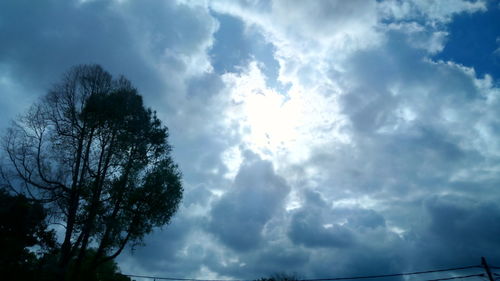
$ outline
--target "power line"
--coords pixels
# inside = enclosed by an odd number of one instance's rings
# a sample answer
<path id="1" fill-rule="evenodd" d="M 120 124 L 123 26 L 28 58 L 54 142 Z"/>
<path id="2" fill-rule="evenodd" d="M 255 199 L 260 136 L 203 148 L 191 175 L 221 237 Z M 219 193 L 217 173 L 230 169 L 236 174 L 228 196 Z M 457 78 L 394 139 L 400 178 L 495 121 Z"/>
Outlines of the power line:
<path id="1" fill-rule="evenodd" d="M 445 280 L 460 279 L 474 277 L 483 277 L 486 275 L 482 274 L 475 274 L 471 275 L 459 276 L 444 278 L 433 279 L 427 280 L 422 280 L 425 281 L 440 281 Z"/>
<path id="2" fill-rule="evenodd" d="M 254 280 L 247 279 L 249 280 L 239 279 L 202 279 L 186 278 L 166 277 L 161 277 L 151 276 L 141 275 L 121 274 L 130 277 L 146 278 L 150 279 L 163 280 L 185 281 L 254 281 Z"/>
<path id="3" fill-rule="evenodd" d="M 315 279 L 300 279 L 296 281 L 330 281 L 345 280 L 366 279 L 370 279 L 392 277 L 413 275 L 433 273 L 442 272 L 462 270 L 476 268 L 482 268 L 479 266 L 473 265 L 475 266 L 468 266 L 452 268 L 432 270 L 413 272 L 399 273 L 379 275 L 364 276 L 344 277 L 327 278 Z M 253 281 L 257 279 L 217 279 L 203 279 L 187 278 L 165 277 L 161 277 L 141 275 L 122 274 L 129 277 L 147 278 L 150 279 L 162 280 L 183 281 Z M 474 274 L 476 275 L 458 276 L 438 279 L 426 280 L 422 281 L 432 281 L 447 280 L 465 278 L 480 276 L 484 276 L 484 274 Z"/>
<path id="4" fill-rule="evenodd" d="M 121 274 L 130 277 L 146 278 L 159 280 L 163 280 L 182 281 L 255 281 L 259 279 L 203 279 L 187 278 L 167 277 L 148 276 L 144 275 L 139 275 Z M 295 280 L 298 281 L 305 281 L 303 280 Z"/>
<path id="5" fill-rule="evenodd" d="M 433 270 L 423 271 L 413 272 L 399 273 L 380 275 L 365 276 L 345 277 L 327 278 L 315 279 L 311 279 L 297 280 L 300 281 L 327 281 L 344 280 L 365 279 L 372 279 L 379 278 L 392 277 L 403 276 L 414 275 L 432 273 L 441 272 L 452 271 L 468 269 L 474 268 L 478 268 L 481 266 L 464 266 L 466 267 L 462 267 L 443 269 Z"/>

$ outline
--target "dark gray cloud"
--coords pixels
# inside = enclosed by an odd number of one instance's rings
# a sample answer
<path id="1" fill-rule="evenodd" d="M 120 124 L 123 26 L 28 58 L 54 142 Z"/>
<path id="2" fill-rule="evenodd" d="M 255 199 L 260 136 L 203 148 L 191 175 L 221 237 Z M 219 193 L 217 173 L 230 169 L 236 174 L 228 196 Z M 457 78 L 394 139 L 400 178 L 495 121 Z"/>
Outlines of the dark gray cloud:
<path id="1" fill-rule="evenodd" d="M 287 195 L 290 189 L 284 179 L 275 174 L 272 163 L 261 159 L 256 155 L 251 152 L 247 152 L 243 163 L 240 167 L 239 171 L 235 178 L 233 186 L 219 201 L 215 203 L 211 211 L 211 220 L 209 224 L 209 229 L 213 233 L 226 245 L 238 251 L 245 251 L 255 249 L 259 247 L 262 239 L 262 233 L 266 224 L 273 216 L 275 212 L 283 208 L 283 201 Z"/>
<path id="2" fill-rule="evenodd" d="M 298 212 L 293 216 L 290 232 L 290 238 L 295 243 L 302 244 L 308 247 L 330 247 L 339 248 L 348 247 L 355 243 L 353 233 L 347 228 L 340 225 L 326 225 L 320 218 L 319 214 L 306 208 L 305 210 Z"/>
<path id="3" fill-rule="evenodd" d="M 343 225 L 336 224 L 334 221 L 328 221 L 333 219 L 330 208 L 318 192 L 310 191 L 305 191 L 305 203 L 299 210 L 295 211 L 292 216 L 288 234 L 292 242 L 297 244 L 301 244 L 307 247 L 324 247 L 343 248 L 352 246 L 356 242 L 354 235 L 351 230 Z"/>
<path id="4" fill-rule="evenodd" d="M 426 263 L 430 264 L 442 262 L 465 264 L 472 264 L 477 263 L 477 256 L 487 256 L 494 265 L 500 262 L 500 255 L 495 251 L 490 251 L 498 246 L 498 239 L 500 232 L 500 210 L 495 202 L 489 200 L 481 201 L 465 196 L 444 195 L 430 197 L 422 203 L 428 217 L 422 229 L 416 229 L 416 233 L 412 233 L 417 247 L 416 251 L 421 256 L 428 256 Z"/>
<path id="5" fill-rule="evenodd" d="M 155 72 L 138 56 L 140 49 L 134 39 L 134 34 L 129 30 L 125 19 L 115 11 L 113 1 L 92 1 L 80 4 L 76 1 L 38 1 L 34 4 L 30 1 L 7 1 L 2 3 L 1 10 L 10 12 L 2 15 L 1 33 L 3 38 L 0 60 L 10 68 L 12 75 L 18 83 L 31 84 L 43 89 L 58 79 L 62 73 L 75 64 L 86 63 L 100 63 L 112 71 L 127 74 L 125 70 L 129 70 L 136 73 L 134 80 L 144 81 L 147 86 L 155 76 Z"/>
<path id="6" fill-rule="evenodd" d="M 7 95 L 29 96 L 34 97 L 44 94 L 61 75 L 73 65 L 85 63 L 98 63 L 114 74 L 124 74 L 138 87 L 148 103 L 161 101 L 161 105 L 174 109 L 177 100 L 173 97 L 182 93 L 184 80 L 190 77 L 186 73 L 192 71 L 188 58 L 202 62 L 205 48 L 210 45 L 211 35 L 215 30 L 215 22 L 203 7 L 193 7 L 169 1 L 153 4 L 144 2 L 125 2 L 120 4 L 115 1 L 38 1 L 34 4 L 30 1 L 8 1 L 0 3 L 0 10 L 9 12 L 3 14 L 0 29 L 0 36 L 5 39 L 0 47 L 0 61 L 3 67 L 5 79 L 11 83 L 29 91 L 8 92 Z M 178 33 L 183 27 L 189 26 L 190 33 Z M 173 99 L 167 100 L 163 99 L 164 92 L 169 92 Z M 199 63 L 197 67 L 203 72 L 203 66 Z"/>
<path id="7" fill-rule="evenodd" d="M 263 276 L 270 276 L 278 273 L 295 274 L 303 273 L 308 266 L 311 255 L 310 251 L 300 248 L 296 248 L 289 244 L 274 243 L 276 244 L 267 244 L 258 251 L 248 252 L 244 254 L 240 254 L 238 262 L 226 264 L 225 266 L 220 262 L 220 258 L 207 261 L 207 265 L 214 271 L 227 276 L 237 276 L 248 279 L 256 279 Z"/>

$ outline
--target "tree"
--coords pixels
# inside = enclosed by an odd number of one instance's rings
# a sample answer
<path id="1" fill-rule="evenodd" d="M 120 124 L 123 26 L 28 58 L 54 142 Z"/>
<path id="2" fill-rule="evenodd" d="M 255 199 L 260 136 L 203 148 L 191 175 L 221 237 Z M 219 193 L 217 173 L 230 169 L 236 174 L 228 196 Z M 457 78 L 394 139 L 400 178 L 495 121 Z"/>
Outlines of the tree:
<path id="1" fill-rule="evenodd" d="M 46 253 L 55 246 L 55 241 L 54 232 L 47 230 L 46 215 L 46 211 L 40 203 L 32 202 L 22 195 L 11 195 L 4 189 L 0 187 L 0 274 L 4 280 L 27 280 L 32 279 L 37 265 L 37 256 L 27 248 L 37 246 L 41 253 Z"/>
<path id="2" fill-rule="evenodd" d="M 9 129 L 3 141 L 9 165 L 3 169 L 3 175 L 13 186 L 20 185 L 30 197 L 46 204 L 60 220 L 64 227 L 64 235 L 59 251 L 59 266 L 62 276 L 66 276 L 70 263 L 76 276 L 91 246 L 96 247 L 91 263 L 93 268 L 118 256 L 126 245 L 137 245 L 145 235 L 157 227 L 167 224 L 176 211 L 182 197 L 181 173 L 171 157 L 171 147 L 168 143 L 168 130 L 157 117 L 155 112 L 144 107 L 142 98 L 128 80 L 123 77 L 115 79 L 98 65 L 79 65 L 67 72 L 60 83 L 56 84 L 53 88 Z"/>
<path id="3" fill-rule="evenodd" d="M 296 281 L 300 280 L 300 279 L 297 274 L 293 273 L 294 274 L 282 273 L 276 273 L 266 278 L 266 277 L 255 280 L 258 281 Z"/>
<path id="4" fill-rule="evenodd" d="M 89 250 L 88 254 L 86 255 L 85 259 L 82 263 L 82 269 L 78 279 L 88 281 L 131 281 L 130 278 L 120 273 L 117 263 L 113 260 L 109 260 L 99 265 L 97 268 L 90 270 L 93 266 L 92 261 L 96 253 L 95 250 Z"/>

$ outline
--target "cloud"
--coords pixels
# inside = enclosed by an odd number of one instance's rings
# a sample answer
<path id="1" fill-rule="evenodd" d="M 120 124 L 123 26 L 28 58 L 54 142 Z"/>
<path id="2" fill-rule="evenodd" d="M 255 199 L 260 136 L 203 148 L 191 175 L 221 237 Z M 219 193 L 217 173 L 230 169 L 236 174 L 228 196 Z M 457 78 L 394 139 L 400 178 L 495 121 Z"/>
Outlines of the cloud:
<path id="1" fill-rule="evenodd" d="M 488 251 L 497 243 L 497 238 L 500 231 L 500 224 L 497 223 L 500 212 L 496 204 L 488 200 L 481 201 L 463 196 L 449 195 L 438 196 L 430 197 L 424 201 L 425 210 L 430 219 L 423 229 L 416 233 L 417 243 L 421 248 L 417 250 L 423 256 L 429 256 L 428 264 L 431 264 L 438 261 L 443 261 L 466 264 L 477 262 L 477 257 L 486 255 L 492 263 L 498 263 L 500 256 L 493 252 Z M 447 251 L 446 255 L 443 250 Z"/>
<path id="2" fill-rule="evenodd" d="M 350 230 L 340 225 L 324 224 L 324 221 L 318 220 L 318 214 L 310 209 L 306 209 L 302 211 L 295 213 L 292 219 L 292 223 L 290 233 L 290 237 L 293 242 L 298 244 L 302 244 L 309 247 L 332 247 L 337 248 L 348 247 L 354 243 L 354 237 Z"/>
<path id="3" fill-rule="evenodd" d="M 10 12 L 3 14 L 0 32 L 5 39 L 0 49 L 1 53 L 0 58 L 4 71 L 10 81 L 29 91 L 38 90 L 31 97 L 44 94 L 54 82 L 59 80 L 61 74 L 75 64 L 88 63 L 100 63 L 106 69 L 116 74 L 125 74 L 141 91 L 148 102 L 160 99 L 165 91 L 169 91 L 173 97 L 184 91 L 184 81 L 193 76 L 204 73 L 211 67 L 206 51 L 212 44 L 212 34 L 216 29 L 216 22 L 208 13 L 208 9 L 203 6 L 190 6 L 173 2 L 164 2 L 159 5 L 143 2 L 140 5 L 134 2 L 121 2 L 107 0 L 82 2 L 76 1 L 53 1 L 32 3 L 28 1 L 2 2 L 2 10 Z M 190 33 L 181 35 L 178 31 L 186 26 L 190 26 Z M 162 104 L 175 103 L 180 98 L 173 98 L 168 101 L 162 99 Z M 9 91 L 9 95 L 27 95 L 23 92 L 13 93 Z M 164 79 L 168 76 L 168 84 Z"/>
<path id="4" fill-rule="evenodd" d="M 309 151 L 298 163 L 282 161 L 293 158 L 277 158 L 278 172 L 288 180 L 292 189 L 288 202 L 292 212 L 283 215 L 290 228 L 285 232 L 295 246 L 284 243 L 286 249 L 305 246 L 311 254 L 308 265 L 300 268 L 312 275 L 333 274 L 322 261 L 335 261 L 341 254 L 325 254 L 322 248 L 335 248 L 347 258 L 349 265 L 339 265 L 335 273 L 351 272 L 345 268 L 357 268 L 359 272 L 371 272 L 382 269 L 397 271 L 395 264 L 408 269 L 433 266 L 409 257 L 413 251 L 421 258 L 443 249 L 437 244 L 418 239 L 418 243 L 428 243 L 423 254 L 415 249 L 409 234 L 423 235 L 426 230 L 419 229 L 429 217 L 422 218 L 427 194 L 451 194 L 472 196 L 481 202 L 486 199 L 485 191 L 493 188 L 492 182 L 498 182 L 492 171 L 498 171 L 498 165 L 490 168 L 498 153 L 492 126 L 497 123 L 499 116 L 493 113 L 498 99 L 498 91 L 487 77 L 478 79 L 473 69 L 453 62 L 433 61 L 429 56 L 443 50 L 447 34 L 445 26 L 457 13 L 482 11 L 486 8 L 482 2 L 458 2 L 448 11 L 419 2 L 411 3 L 411 11 L 401 16 L 401 21 L 410 19 L 411 24 L 402 24 L 396 16 L 380 15 L 374 23 L 367 21 L 365 28 L 376 30 L 378 40 L 351 49 L 330 45 L 327 40 L 317 43 L 326 37 L 311 38 L 304 53 L 297 34 L 313 24 L 315 17 L 304 17 L 296 21 L 304 24 L 295 30 L 287 30 L 274 9 L 280 5 L 250 7 L 250 11 L 229 5 L 215 8 L 240 17 L 249 25 L 258 25 L 277 48 L 275 55 L 280 63 L 280 80 L 291 83 L 285 104 L 304 94 L 311 103 L 301 105 L 301 113 L 311 108 L 312 100 L 331 99 L 330 110 L 315 106 L 309 115 L 320 116 L 339 110 L 328 117 L 339 120 L 338 131 L 346 135 L 345 139 L 331 137 L 322 142 L 319 137 L 328 126 L 311 128 L 318 123 L 318 119 L 311 119 L 308 134 L 301 133 L 300 137 L 312 136 L 308 143 Z M 300 198 L 307 187 L 316 190 L 335 207 L 313 207 Z M 459 260 L 436 258 L 433 263 L 460 264 Z M 377 256 L 380 262 L 368 266 L 369 255 Z M 289 13 L 297 19 L 292 7 L 283 7 L 283 14 Z M 475 256 L 480 253 L 469 248 L 462 256 Z M 327 46 L 337 52 L 324 52 L 321 46 Z M 289 156 L 298 152 L 290 146 L 287 151 Z M 322 30 L 315 30 L 302 36 L 318 34 Z M 275 20 L 273 25 L 262 24 L 271 19 Z M 303 7 L 298 12 L 313 11 Z M 328 27 L 327 20 L 317 20 Z M 390 5 L 399 3 L 385 2 L 380 5 Z M 379 245 L 366 242 L 379 241 Z M 295 193 L 299 199 L 291 199 Z M 379 13 L 383 6 L 378 6 Z"/>
<path id="5" fill-rule="evenodd" d="M 238 251 L 247 251 L 253 249 L 258 248 L 263 236 L 263 232 L 267 222 L 271 219 L 276 211 L 283 207 L 283 202 L 290 189 L 283 178 L 276 175 L 271 163 L 267 161 L 259 159 L 259 157 L 248 151 L 238 173 L 235 178 L 232 189 L 222 196 L 219 201 L 215 203 L 211 211 L 211 220 L 209 224 L 209 230 L 213 233 L 226 245 Z"/>
<path id="6" fill-rule="evenodd" d="M 485 11 L 487 8 L 487 1 L 450 0 L 435 2 L 434 1 L 418 0 L 406 1 L 404 2 L 393 0 L 381 2 L 379 6 L 384 16 L 398 20 L 407 20 L 409 19 L 422 21 L 426 20 L 428 25 L 437 25 L 450 22 L 452 20 L 453 16 L 462 13 L 472 13 Z"/>
<path id="7" fill-rule="evenodd" d="M 493 53 L 494 55 L 499 56 L 500 56 L 500 42 L 500 37 L 497 37 L 495 41 L 496 41 L 497 46 L 499 46 L 499 47 L 497 47 Z"/>

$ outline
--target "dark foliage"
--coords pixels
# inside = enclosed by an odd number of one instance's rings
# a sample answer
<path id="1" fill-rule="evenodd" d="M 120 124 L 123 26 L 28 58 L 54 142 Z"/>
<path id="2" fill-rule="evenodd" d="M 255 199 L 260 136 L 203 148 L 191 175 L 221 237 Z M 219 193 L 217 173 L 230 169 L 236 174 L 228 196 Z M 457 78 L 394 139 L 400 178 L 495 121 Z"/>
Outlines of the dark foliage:
<path id="1" fill-rule="evenodd" d="M 5 189 L 0 189 L 0 274 L 3 280 L 27 280 L 31 279 L 38 269 L 38 256 L 28 248 L 35 248 L 39 255 L 45 254 L 52 250 L 56 246 L 54 232 L 47 230 L 46 217 L 46 211 L 41 204 L 32 202 L 22 195 L 11 195 Z"/>
<path id="2" fill-rule="evenodd" d="M 2 168 L 2 175 L 12 188 L 23 191 L 32 199 L 43 204 L 52 211 L 52 215 L 64 225 L 65 232 L 58 251 L 58 274 L 74 280 L 80 274 L 85 262 L 87 271 L 96 271 L 99 266 L 113 259 L 120 254 L 126 245 L 135 245 L 141 243 L 143 237 L 157 227 L 167 224 L 177 210 L 183 191 L 180 171 L 170 156 L 171 148 L 167 141 L 168 131 L 153 111 L 144 107 L 142 98 L 128 80 L 123 77 L 115 79 L 98 65 L 79 65 L 70 70 L 58 84 L 11 127 L 5 137 L 3 145 L 10 163 Z M 97 245 L 89 260 L 90 245 Z M 70 270 L 74 276 L 67 276 Z"/>
<path id="3" fill-rule="evenodd" d="M 277 273 L 272 275 L 270 277 L 262 278 L 261 278 L 255 281 L 297 281 L 301 279 L 295 274 Z"/>

